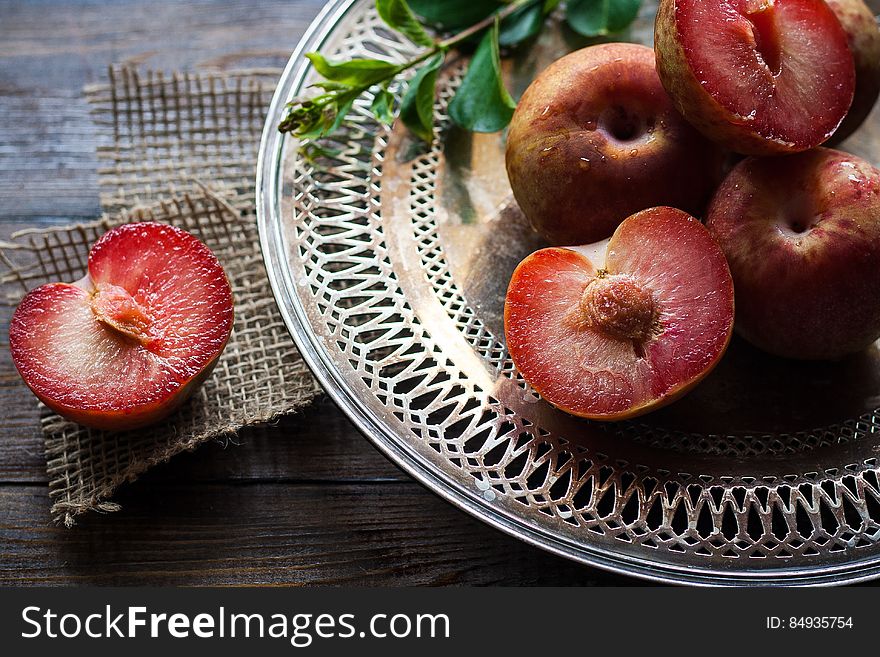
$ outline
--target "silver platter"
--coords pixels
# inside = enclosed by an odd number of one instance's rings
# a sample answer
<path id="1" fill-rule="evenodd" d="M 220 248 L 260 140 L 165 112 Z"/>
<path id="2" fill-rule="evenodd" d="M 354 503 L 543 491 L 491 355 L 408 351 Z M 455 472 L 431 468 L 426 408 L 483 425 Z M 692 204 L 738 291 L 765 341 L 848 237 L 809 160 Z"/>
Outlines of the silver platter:
<path id="1" fill-rule="evenodd" d="M 451 127 L 444 110 L 463 73 L 463 60 L 450 60 L 441 77 L 436 107 L 440 120 L 430 149 L 413 141 L 399 125 L 389 130 L 370 118 L 368 97 L 358 102 L 339 135 L 323 144 L 324 153 L 305 157 L 297 141 L 276 132 L 287 100 L 305 94 L 315 75 L 303 53 L 316 50 L 334 57 L 374 56 L 402 62 L 413 57 L 413 47 L 382 27 L 369 0 L 338 0 L 327 5 L 291 57 L 269 110 L 258 162 L 257 192 L 261 243 L 278 306 L 295 341 L 325 389 L 373 443 L 403 469 L 439 495 L 496 528 L 552 552 L 613 571 L 663 581 L 702 584 L 823 584 L 859 581 L 880 575 L 880 352 L 876 349 L 834 366 L 772 360 L 735 339 L 721 365 L 700 387 L 675 405 L 637 421 L 605 425 L 571 418 L 540 400 L 516 373 L 505 349 L 502 321 L 504 291 L 515 264 L 540 245 L 512 203 L 503 165 L 503 135 L 471 135 Z M 510 86 L 517 95 L 540 68 L 582 43 L 556 22 L 530 51 L 504 61 Z M 846 147 L 875 162 L 880 161 L 880 116 L 877 111 Z M 626 39 L 650 43 L 654 4 L 649 2 Z"/>

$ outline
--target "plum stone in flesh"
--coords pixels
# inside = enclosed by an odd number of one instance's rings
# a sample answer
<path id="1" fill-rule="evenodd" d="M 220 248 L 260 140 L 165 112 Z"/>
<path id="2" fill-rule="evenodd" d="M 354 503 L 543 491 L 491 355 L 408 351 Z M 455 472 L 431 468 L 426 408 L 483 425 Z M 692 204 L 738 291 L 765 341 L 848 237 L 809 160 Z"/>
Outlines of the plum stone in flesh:
<path id="1" fill-rule="evenodd" d="M 724 254 L 700 222 L 680 210 L 664 207 L 645 210 L 625 220 L 605 246 L 602 262 L 589 259 L 600 247 L 545 248 L 527 257 L 516 269 L 508 290 L 505 308 L 505 330 L 509 352 L 520 373 L 547 401 L 572 414 L 593 419 L 616 420 L 635 416 L 669 403 L 693 387 L 714 367 L 727 347 L 733 327 L 733 285 Z"/>
<path id="2" fill-rule="evenodd" d="M 76 284 L 50 283 L 30 292 L 15 311 L 10 326 L 10 349 L 17 369 L 38 398 L 62 416 L 90 427 L 116 430 L 136 428 L 159 420 L 185 400 L 206 376 L 224 348 L 232 330 L 233 302 L 229 281 L 213 253 L 190 233 L 158 223 L 135 223 L 113 228 L 94 244 L 88 258 L 88 275 Z"/>

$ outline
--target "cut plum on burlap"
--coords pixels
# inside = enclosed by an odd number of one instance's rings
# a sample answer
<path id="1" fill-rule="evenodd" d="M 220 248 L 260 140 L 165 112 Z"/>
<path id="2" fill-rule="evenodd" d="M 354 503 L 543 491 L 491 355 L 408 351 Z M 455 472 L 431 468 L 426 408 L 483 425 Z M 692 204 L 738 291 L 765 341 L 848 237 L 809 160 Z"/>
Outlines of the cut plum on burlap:
<path id="1" fill-rule="evenodd" d="M 528 256 L 515 270 L 508 290 L 505 308 L 505 330 L 509 352 L 522 377 L 550 403 L 576 416 L 614 421 L 639 415 L 669 403 L 692 388 L 715 366 L 728 345 L 733 325 L 733 284 L 723 252 L 698 220 L 679 210 L 663 207 L 646 210 L 626 219 L 608 241 L 589 247 L 547 248 Z"/>
<path id="2" fill-rule="evenodd" d="M 88 257 L 88 276 L 73 284 L 49 283 L 30 292 L 17 308 L 10 325 L 10 347 L 17 369 L 38 398 L 59 414 L 89 427 L 118 430 L 134 428 L 159 421 L 187 398 L 209 372 L 226 345 L 233 325 L 233 301 L 229 281 L 215 255 L 197 239 L 179 228 L 156 223 L 134 223 L 113 228 L 94 244 Z"/>
<path id="3" fill-rule="evenodd" d="M 321 391 L 277 311 L 263 261 L 255 213 L 253 173 L 266 113 L 281 69 L 165 74 L 130 65 L 110 67 L 109 80 L 87 86 L 86 98 L 95 122 L 94 132 L 101 145 L 97 150 L 103 219 L 90 222 L 25 231 L 0 244 L 0 282 L 8 299 L 18 299 L 46 282 L 79 279 L 87 269 L 89 248 L 107 231 L 121 224 L 149 221 L 177 226 L 197 236 L 217 255 L 229 277 L 235 302 L 235 327 L 215 369 L 191 399 L 164 421 L 136 432 L 110 433 L 85 427 L 44 409 L 41 417 L 54 522 L 70 527 L 80 515 L 96 510 L 106 512 L 120 508 L 113 499 L 120 485 L 133 482 L 154 466 L 209 442 L 227 443 L 241 428 L 272 422 L 307 405 Z M 226 116 L 228 121 L 204 124 L 204 116 Z M 144 135 L 163 135 L 161 140 L 144 140 Z"/>

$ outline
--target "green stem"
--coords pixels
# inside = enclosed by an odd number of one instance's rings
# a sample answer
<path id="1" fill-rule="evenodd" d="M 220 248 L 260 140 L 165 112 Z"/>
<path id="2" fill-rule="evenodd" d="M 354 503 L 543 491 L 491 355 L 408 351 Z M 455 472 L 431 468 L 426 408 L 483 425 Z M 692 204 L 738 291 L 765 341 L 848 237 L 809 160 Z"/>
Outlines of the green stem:
<path id="1" fill-rule="evenodd" d="M 498 22 L 502 21 L 521 8 L 526 6 L 535 4 L 541 0 L 518 0 L 499 10 L 488 16 L 481 21 L 466 29 L 460 33 L 438 44 L 438 50 L 446 50 L 451 47 L 492 26 L 497 18 Z"/>
<path id="2" fill-rule="evenodd" d="M 489 28 L 497 21 L 502 21 L 521 8 L 539 3 L 544 0 L 514 0 L 510 4 L 486 17 L 477 23 L 457 34 L 444 40 L 437 42 L 435 46 L 426 50 L 413 59 L 396 67 L 384 78 L 366 85 L 354 87 L 350 90 L 360 95 L 376 84 L 381 84 L 390 80 L 402 73 L 422 63 L 439 53 L 444 53 L 453 47 Z M 279 130 L 284 132 L 293 130 L 288 124 L 288 119 L 284 119 L 279 125 Z M 328 96 L 322 106 L 328 104 L 333 101 Z M 299 103 L 291 103 L 292 107 Z"/>
<path id="3" fill-rule="evenodd" d="M 502 21 L 524 6 L 534 5 L 543 0 L 516 0 L 505 7 L 491 14 L 479 22 L 457 34 L 445 40 L 438 42 L 436 46 L 425 51 L 416 58 L 397 67 L 386 79 L 392 79 L 401 73 L 422 63 L 438 53 L 444 52 L 475 35 L 492 26 L 496 20 Z M 362 89 L 366 91 L 372 85 L 368 85 Z"/>

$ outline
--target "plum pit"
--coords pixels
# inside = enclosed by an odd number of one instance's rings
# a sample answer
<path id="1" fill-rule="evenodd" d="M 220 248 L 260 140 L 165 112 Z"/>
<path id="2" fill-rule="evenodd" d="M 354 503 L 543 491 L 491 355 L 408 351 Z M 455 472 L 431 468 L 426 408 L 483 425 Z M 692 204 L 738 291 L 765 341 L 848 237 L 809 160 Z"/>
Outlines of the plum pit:
<path id="1" fill-rule="evenodd" d="M 97 320 L 117 333 L 146 347 L 152 342 L 151 331 L 153 320 L 149 313 L 122 287 L 107 283 L 99 283 L 90 299 L 90 306 Z"/>
<path id="2" fill-rule="evenodd" d="M 638 283 L 632 276 L 620 274 L 614 275 L 608 273 L 602 269 L 585 289 L 580 301 L 580 310 L 586 325 L 600 330 L 610 337 L 621 340 L 629 340 L 639 345 L 650 339 L 655 329 L 657 321 L 655 304 L 651 292 Z"/>

